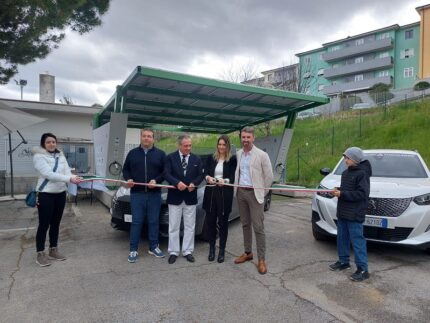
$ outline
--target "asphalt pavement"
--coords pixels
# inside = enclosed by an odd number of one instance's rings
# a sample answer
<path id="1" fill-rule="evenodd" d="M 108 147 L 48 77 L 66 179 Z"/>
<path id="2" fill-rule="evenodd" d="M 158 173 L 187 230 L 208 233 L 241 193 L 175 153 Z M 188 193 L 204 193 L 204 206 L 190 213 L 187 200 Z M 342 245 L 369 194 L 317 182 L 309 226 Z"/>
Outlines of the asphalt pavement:
<path id="1" fill-rule="evenodd" d="M 420 250 L 373 244 L 369 246 L 369 267 L 372 278 L 362 283 L 351 282 L 348 277 L 356 268 L 339 273 L 328 271 L 328 265 L 336 259 L 336 242 L 317 242 L 312 238 L 310 218 L 310 199 L 277 197 L 265 217 L 268 273 L 261 276 L 256 270 L 256 260 L 236 266 L 233 259 L 244 251 L 240 221 L 231 222 L 226 255 L 226 263 L 207 262 L 208 243 L 197 241 L 195 251 L 196 263 L 189 263 L 181 256 L 174 265 L 168 265 L 167 258 L 159 259 L 147 254 L 147 241 L 141 241 L 138 262 L 134 264 L 127 263 L 128 245 L 128 234 L 111 228 L 109 210 L 98 202 L 92 204 L 87 200 L 80 200 L 77 206 L 68 203 L 62 223 L 59 248 L 69 259 L 41 268 L 35 262 L 36 255 L 34 239 L 37 225 L 37 214 L 34 209 L 25 207 L 22 201 L 0 201 L 0 322 L 315 322 L 430 322 L 430 256 Z M 164 252 L 167 248 L 167 241 L 162 239 L 160 245 Z"/>

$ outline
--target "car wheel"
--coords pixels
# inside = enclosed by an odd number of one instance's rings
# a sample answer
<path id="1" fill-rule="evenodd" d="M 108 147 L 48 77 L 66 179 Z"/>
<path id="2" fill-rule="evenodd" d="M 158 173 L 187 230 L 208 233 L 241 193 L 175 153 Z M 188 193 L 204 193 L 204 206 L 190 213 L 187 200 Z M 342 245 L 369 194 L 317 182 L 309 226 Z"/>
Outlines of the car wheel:
<path id="1" fill-rule="evenodd" d="M 264 202 L 264 210 L 265 212 L 269 210 L 271 205 L 272 192 L 270 191 L 266 196 Z"/>
<path id="2" fill-rule="evenodd" d="M 314 214 L 314 212 L 313 211 L 312 218 L 312 231 L 314 239 L 318 241 L 328 241 L 329 239 L 329 237 L 320 231 L 320 230 L 316 222 L 318 218 L 318 215 Z"/>

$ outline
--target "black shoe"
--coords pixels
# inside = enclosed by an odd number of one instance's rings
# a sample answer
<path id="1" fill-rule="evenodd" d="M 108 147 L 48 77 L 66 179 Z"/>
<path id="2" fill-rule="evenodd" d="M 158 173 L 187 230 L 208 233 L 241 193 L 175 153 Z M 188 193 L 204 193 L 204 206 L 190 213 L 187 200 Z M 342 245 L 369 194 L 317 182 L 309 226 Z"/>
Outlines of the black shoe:
<path id="1" fill-rule="evenodd" d="M 177 256 L 172 254 L 173 255 L 170 255 L 168 259 L 168 263 L 171 264 L 175 263 L 175 262 L 177 258 Z"/>
<path id="2" fill-rule="evenodd" d="M 349 263 L 342 263 L 339 261 L 338 261 L 334 263 L 330 265 L 329 264 L 329 269 L 333 271 L 339 270 L 340 271 L 351 268 Z"/>
<path id="3" fill-rule="evenodd" d="M 188 262 L 193 262 L 191 263 L 195 262 L 195 259 L 192 254 L 189 254 L 185 256 L 185 257 Z"/>
<path id="4" fill-rule="evenodd" d="M 367 271 L 362 270 L 361 268 L 357 268 L 357 271 L 349 277 L 353 281 L 360 282 L 364 280 L 369 278 L 370 276 L 369 272 Z"/>
<path id="5" fill-rule="evenodd" d="M 219 252 L 217 260 L 218 263 L 222 263 L 224 262 L 225 250 L 226 249 L 219 249 Z"/>
<path id="6" fill-rule="evenodd" d="M 209 253 L 208 257 L 208 261 L 212 262 L 213 260 L 214 262 L 215 256 L 215 247 L 214 245 L 210 245 Z"/>

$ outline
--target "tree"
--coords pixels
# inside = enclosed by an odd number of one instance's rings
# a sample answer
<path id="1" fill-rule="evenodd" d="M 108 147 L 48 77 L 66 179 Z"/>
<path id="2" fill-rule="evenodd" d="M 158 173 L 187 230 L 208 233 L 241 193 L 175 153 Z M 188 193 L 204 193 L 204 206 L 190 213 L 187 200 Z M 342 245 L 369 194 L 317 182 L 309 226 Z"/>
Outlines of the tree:
<path id="1" fill-rule="evenodd" d="M 65 36 L 64 30 L 68 28 L 81 34 L 87 33 L 95 27 L 101 24 L 101 16 L 109 9 L 109 0 L 1 0 L 0 5 L 0 84 L 7 84 L 14 75 L 18 73 L 18 65 L 24 65 L 33 62 L 37 59 L 44 58 L 53 49 L 57 48 Z"/>
<path id="2" fill-rule="evenodd" d="M 67 95 L 64 94 L 62 98 L 59 99 L 60 103 L 62 104 L 69 105 L 73 105 L 74 103 L 71 97 Z"/>
<path id="3" fill-rule="evenodd" d="M 376 83 L 376 84 L 372 86 L 369 90 L 369 94 L 376 104 L 382 104 L 386 105 L 387 101 L 393 98 L 394 96 L 390 91 L 390 89 L 391 85 L 383 83 Z"/>
<path id="4" fill-rule="evenodd" d="M 227 67 L 220 73 L 220 78 L 227 81 L 238 83 L 246 83 L 246 82 L 257 78 L 261 74 L 258 72 L 258 68 L 254 61 L 249 60 L 242 64 L 238 64 L 232 63 Z"/>

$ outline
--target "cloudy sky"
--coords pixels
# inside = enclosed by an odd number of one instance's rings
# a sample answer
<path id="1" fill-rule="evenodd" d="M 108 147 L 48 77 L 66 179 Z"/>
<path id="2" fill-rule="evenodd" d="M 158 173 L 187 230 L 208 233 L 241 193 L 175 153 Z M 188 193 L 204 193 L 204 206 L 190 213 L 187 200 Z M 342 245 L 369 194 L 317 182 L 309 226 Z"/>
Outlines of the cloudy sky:
<path id="1" fill-rule="evenodd" d="M 75 104 L 90 105 L 94 103 L 104 104 L 114 92 L 115 86 L 121 84 L 137 65 L 141 65 L 214 78 L 222 78 L 229 70 L 251 63 L 259 72 L 296 62 L 294 54 L 319 47 L 323 43 L 354 35 L 395 24 L 403 25 L 419 21 L 415 7 L 429 4 L 430 0 L 362 0 L 358 1 L 344 0 L 263 0 L 111 0 L 110 10 L 103 17 L 103 25 L 83 36 L 68 31 L 65 40 L 47 58 L 19 68 L 20 73 L 14 78 L 28 80 L 28 84 L 24 89 L 24 100 L 39 100 L 39 74 L 47 72 L 56 77 L 56 100 L 68 95 Z M 0 98 L 20 99 L 20 90 L 13 80 L 8 85 L 0 86 Z"/>

